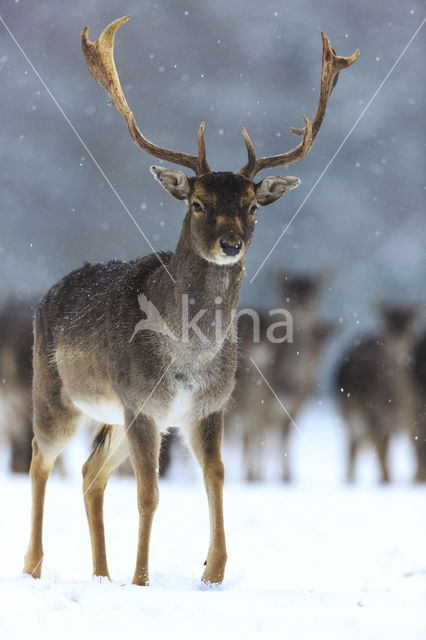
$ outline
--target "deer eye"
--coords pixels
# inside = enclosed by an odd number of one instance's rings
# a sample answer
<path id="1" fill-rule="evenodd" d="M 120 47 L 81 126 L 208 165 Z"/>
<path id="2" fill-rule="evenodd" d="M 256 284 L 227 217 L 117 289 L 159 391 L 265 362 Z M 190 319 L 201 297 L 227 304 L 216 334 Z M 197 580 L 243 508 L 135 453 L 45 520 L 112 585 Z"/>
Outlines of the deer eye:
<path id="1" fill-rule="evenodd" d="M 201 206 L 198 202 L 193 202 L 192 205 L 193 210 L 196 212 L 200 212 L 202 211 L 202 207 Z"/>
<path id="2" fill-rule="evenodd" d="M 257 210 L 258 210 L 258 207 L 255 205 L 251 206 L 251 207 L 249 211 L 250 215 L 255 215 Z"/>

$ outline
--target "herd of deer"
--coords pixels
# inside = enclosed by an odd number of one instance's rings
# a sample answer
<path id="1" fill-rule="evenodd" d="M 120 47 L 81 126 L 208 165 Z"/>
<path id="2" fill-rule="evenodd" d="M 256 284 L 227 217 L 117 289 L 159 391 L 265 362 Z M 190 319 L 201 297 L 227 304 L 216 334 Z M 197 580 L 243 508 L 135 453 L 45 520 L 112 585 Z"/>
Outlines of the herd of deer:
<path id="1" fill-rule="evenodd" d="M 266 338 L 266 329 L 270 324 L 270 318 L 265 311 L 254 311 L 259 320 L 259 340 L 253 340 L 253 321 L 249 315 L 241 315 L 238 322 L 238 338 L 239 352 L 234 392 L 226 412 L 226 433 L 232 446 L 239 446 L 242 452 L 244 480 L 261 481 L 266 478 L 265 468 L 269 460 L 262 454 L 264 443 L 272 440 L 280 466 L 283 481 L 291 481 L 291 427 L 305 405 L 315 394 L 324 392 L 319 376 L 319 365 L 327 342 L 339 328 L 338 323 L 322 321 L 319 316 L 319 303 L 322 289 L 330 276 L 324 272 L 313 276 L 290 274 L 286 269 L 281 275 L 273 274 L 278 281 L 280 296 L 279 301 L 291 314 L 293 329 L 292 341 L 273 343 Z M 426 330 L 421 334 L 415 330 L 419 309 L 405 305 L 381 305 L 377 307 L 382 325 L 376 335 L 357 336 L 343 355 L 335 373 L 333 390 L 347 428 L 347 482 L 353 482 L 358 449 L 369 446 L 375 449 L 382 482 L 391 480 L 388 468 L 387 453 L 392 436 L 404 432 L 410 436 L 417 458 L 416 480 L 426 483 Z M 32 349 L 33 337 L 32 320 L 36 301 L 21 301 L 10 299 L 2 304 L 0 312 L 0 372 L 1 432 L 3 441 L 7 439 L 10 456 L 10 470 L 17 473 L 28 473 L 32 452 Z M 162 438 L 159 469 L 162 476 L 168 473 L 172 457 L 178 453 L 173 448 L 171 433 L 165 433 Z M 94 443 L 101 442 L 106 433 L 104 428 Z M 130 469 L 127 465 L 122 467 L 124 474 Z M 59 470 L 65 472 L 61 463 Z"/>
<path id="2" fill-rule="evenodd" d="M 171 196 L 184 202 L 187 211 L 175 252 L 155 254 L 126 263 L 88 264 L 62 278 L 34 309 L 34 343 L 32 356 L 31 305 L 11 304 L 4 309 L 1 324 L 0 378 L 8 399 L 17 405 L 23 428 L 12 432 L 12 465 L 16 471 L 25 469 L 29 459 L 27 443 L 32 429 L 32 524 L 24 571 L 40 578 L 42 559 L 42 528 L 45 487 L 53 465 L 79 427 L 83 414 L 100 423 L 92 451 L 83 468 L 83 489 L 92 545 L 94 576 L 108 576 L 103 521 L 103 496 L 109 475 L 129 455 L 136 475 L 140 524 L 134 584 L 148 585 L 148 554 L 152 520 L 158 501 L 158 475 L 161 437 L 171 425 L 179 427 L 202 468 L 210 512 L 210 542 L 202 580 L 209 584 L 223 581 L 226 559 L 222 501 L 224 474 L 221 452 L 225 408 L 231 406 L 232 419 L 242 425 L 247 479 L 260 479 L 258 435 L 274 427 L 280 430 L 286 448 L 290 423 L 315 388 L 317 367 L 321 350 L 334 327 L 318 320 L 317 307 L 322 277 L 281 277 L 281 291 L 294 320 L 294 342 L 270 345 L 266 340 L 251 344 L 247 322 L 241 322 L 242 358 L 237 372 L 238 352 L 234 319 L 240 290 L 244 256 L 253 236 L 257 207 L 270 204 L 301 183 L 296 177 L 272 176 L 255 183 L 255 175 L 263 169 L 291 164 L 307 155 L 322 124 L 328 101 L 341 71 L 356 61 L 359 51 L 347 58 L 337 56 L 324 33 L 320 97 L 312 122 L 304 116 L 305 128 L 291 130 L 303 140 L 292 151 L 258 159 L 247 131 L 243 130 L 248 162 L 238 173 L 211 171 L 206 159 L 203 122 L 198 131 L 198 156 L 177 152 L 155 145 L 143 136 L 124 97 L 112 55 L 116 30 L 129 19 L 125 16 L 109 25 L 94 43 L 89 40 L 87 26 L 82 31 L 82 47 L 90 73 L 109 94 L 111 105 L 124 117 L 131 137 L 142 150 L 156 157 L 193 170 L 195 177 L 161 165 L 151 167 L 152 174 Z M 389 479 L 386 463 L 386 446 L 398 423 L 409 425 L 418 403 L 414 392 L 412 311 L 385 308 L 383 333 L 373 339 L 360 342 L 343 360 L 338 376 L 339 397 L 350 432 L 350 462 L 348 477 L 352 478 L 355 453 L 366 437 L 376 444 L 384 481 Z M 275 412 L 273 399 L 258 403 L 258 373 L 250 364 L 256 361 L 290 415 Z M 140 296 L 154 306 L 170 332 L 158 332 L 152 327 L 134 331 L 141 319 Z M 197 330 L 184 340 L 181 300 L 189 297 L 191 317 L 197 319 Z M 420 389 L 424 389 L 426 340 L 416 350 L 416 371 Z M 425 442 L 423 436 L 416 440 L 421 464 Z M 217 300 L 221 300 L 221 323 L 217 325 Z M 419 463 L 418 479 L 424 479 L 424 470 Z M 417 415 L 417 427 L 424 423 L 424 415 Z M 31 411 L 29 379 L 33 379 Z M 236 395 L 232 401 L 235 377 L 238 381 Z"/>

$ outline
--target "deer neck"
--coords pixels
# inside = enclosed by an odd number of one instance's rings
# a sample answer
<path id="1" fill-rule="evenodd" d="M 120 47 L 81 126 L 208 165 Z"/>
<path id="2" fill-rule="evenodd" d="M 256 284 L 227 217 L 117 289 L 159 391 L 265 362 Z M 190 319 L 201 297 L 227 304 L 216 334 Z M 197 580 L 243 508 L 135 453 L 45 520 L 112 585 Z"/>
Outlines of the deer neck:
<path id="1" fill-rule="evenodd" d="M 183 325 L 198 315 L 196 325 L 209 342 L 217 350 L 232 330 L 233 319 L 240 292 L 242 271 L 241 261 L 231 265 L 218 265 L 203 258 L 195 251 L 191 237 L 190 222 L 190 213 L 188 212 L 185 218 L 178 244 L 168 267 L 169 275 L 163 268 L 157 280 L 161 279 L 161 300 L 155 303 L 166 321 L 179 336 L 184 329 Z M 193 337 L 198 343 L 199 334 L 191 330 L 193 334 L 189 336 L 191 342 Z M 155 289 L 151 285 L 152 294 L 155 295 Z"/>
<path id="2" fill-rule="evenodd" d="M 398 337 L 395 336 L 385 331 L 383 335 L 383 344 L 388 358 L 394 361 L 398 364 L 402 361 L 404 361 L 411 357 L 412 352 L 414 348 L 414 333 L 410 332 L 405 333 Z"/>

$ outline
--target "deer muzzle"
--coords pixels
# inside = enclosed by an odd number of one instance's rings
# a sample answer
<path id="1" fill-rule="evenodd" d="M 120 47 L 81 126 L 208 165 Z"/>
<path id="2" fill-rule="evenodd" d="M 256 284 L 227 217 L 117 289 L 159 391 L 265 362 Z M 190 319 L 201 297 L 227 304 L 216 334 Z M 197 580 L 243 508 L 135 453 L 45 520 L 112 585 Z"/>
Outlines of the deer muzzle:
<path id="1" fill-rule="evenodd" d="M 245 252 L 245 243 L 242 237 L 233 230 L 222 233 L 216 241 L 212 252 L 215 257 L 215 262 L 222 264 L 231 264 L 241 260 Z"/>
<path id="2" fill-rule="evenodd" d="M 241 252 L 242 246 L 242 241 L 237 241 L 233 240 L 232 242 L 222 239 L 220 239 L 220 246 L 222 251 L 224 255 L 229 256 L 237 256 Z"/>

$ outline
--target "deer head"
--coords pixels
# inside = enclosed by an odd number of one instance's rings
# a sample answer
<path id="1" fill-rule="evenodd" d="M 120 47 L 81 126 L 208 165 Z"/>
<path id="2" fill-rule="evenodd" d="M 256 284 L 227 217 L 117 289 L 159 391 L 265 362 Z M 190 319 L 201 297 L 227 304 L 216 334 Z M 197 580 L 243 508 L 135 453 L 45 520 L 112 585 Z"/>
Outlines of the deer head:
<path id="1" fill-rule="evenodd" d="M 414 325 L 418 318 L 420 309 L 417 305 L 413 304 L 412 305 L 394 304 L 383 302 L 379 302 L 377 306 L 382 321 L 384 332 L 388 335 L 397 338 L 406 335 L 411 335 L 414 330 Z"/>
<path id="2" fill-rule="evenodd" d="M 254 147 L 245 129 L 242 131 L 248 155 L 248 162 L 238 173 L 226 172 L 213 172 L 207 163 L 204 139 L 205 123 L 201 123 L 198 133 L 198 155 L 187 154 L 160 147 L 149 141 L 140 131 L 124 96 L 115 65 L 113 53 L 115 35 L 118 28 L 130 19 L 128 15 L 109 24 L 95 42 L 89 41 L 87 25 L 82 31 L 82 48 L 90 73 L 110 96 L 109 102 L 125 119 L 131 137 L 142 150 L 160 159 L 189 168 L 195 173 L 195 177 L 189 177 L 179 170 L 156 165 L 151 167 L 152 174 L 171 196 L 185 202 L 189 207 L 191 218 L 191 233 L 194 249 L 205 259 L 218 264 L 234 263 L 242 259 L 253 234 L 257 207 L 268 205 L 280 198 L 286 192 L 301 184 L 298 178 L 290 176 L 279 176 L 267 177 L 259 182 L 254 181 L 256 174 L 263 169 L 287 165 L 303 158 L 310 150 L 324 118 L 327 102 L 334 88 L 340 71 L 354 63 L 359 54 L 358 49 L 350 58 L 336 56 L 326 35 L 322 32 L 323 48 L 321 86 L 318 107 L 311 123 L 304 114 L 305 129 L 292 128 L 293 134 L 303 136 L 301 143 L 290 151 L 278 155 L 256 158 Z"/>

